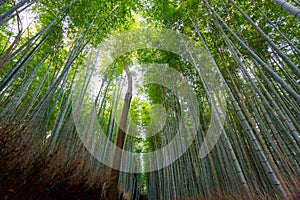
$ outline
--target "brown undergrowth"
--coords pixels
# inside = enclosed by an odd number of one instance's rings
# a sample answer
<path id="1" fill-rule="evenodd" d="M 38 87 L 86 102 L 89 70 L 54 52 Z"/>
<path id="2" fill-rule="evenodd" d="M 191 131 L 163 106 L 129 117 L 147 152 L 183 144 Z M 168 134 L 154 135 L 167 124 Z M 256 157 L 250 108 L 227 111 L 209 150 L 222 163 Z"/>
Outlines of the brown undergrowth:
<path id="1" fill-rule="evenodd" d="M 57 149 L 52 153 L 48 154 L 49 150 L 43 145 L 38 137 L 28 137 L 26 129 L 20 125 L 11 123 L 6 123 L 0 127 L 0 199 L 75 199 L 100 199 L 103 183 L 107 180 L 107 176 L 103 173 L 92 171 L 85 163 L 86 155 L 76 152 L 69 156 L 63 149 Z"/>

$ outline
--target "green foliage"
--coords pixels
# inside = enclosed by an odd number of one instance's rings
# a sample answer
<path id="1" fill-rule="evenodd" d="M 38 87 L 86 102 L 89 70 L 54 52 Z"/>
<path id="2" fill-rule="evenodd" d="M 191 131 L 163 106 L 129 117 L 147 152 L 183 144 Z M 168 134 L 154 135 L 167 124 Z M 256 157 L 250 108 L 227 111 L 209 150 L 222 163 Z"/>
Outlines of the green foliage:
<path id="1" fill-rule="evenodd" d="M 124 55 L 116 60 L 104 71 L 100 71 L 99 79 L 104 83 L 99 93 L 99 102 L 97 114 L 99 124 L 111 141 L 115 142 L 118 130 L 116 112 L 123 109 L 121 90 L 126 90 L 123 83 L 126 79 L 124 69 L 125 65 L 140 67 L 141 64 L 165 64 L 181 73 L 197 97 L 199 104 L 199 125 L 195 141 L 184 155 L 174 163 L 166 168 L 153 173 L 140 175 L 144 185 L 147 179 L 149 193 L 152 199 L 173 199 L 191 195 L 196 196 L 200 193 L 210 199 L 211 192 L 223 190 L 244 191 L 245 184 L 252 190 L 266 193 L 274 189 L 277 195 L 292 193 L 288 187 L 297 188 L 297 172 L 299 176 L 299 124 L 299 108 L 298 103 L 285 88 L 291 88 L 299 97 L 299 77 L 289 67 L 286 62 L 270 42 L 274 43 L 285 56 L 299 68 L 300 25 L 295 18 L 275 4 L 268 1 L 225 1 L 213 0 L 197 1 L 193 0 L 183 1 L 167 0 L 141 1 L 69 0 L 38 0 L 30 9 L 38 18 L 28 29 L 24 28 L 21 39 L 0 71 L 1 88 L 0 97 L 0 133 L 4 122 L 14 120 L 27 126 L 25 135 L 39 136 L 43 143 L 41 148 L 48 147 L 50 152 L 61 147 L 65 158 L 78 150 L 78 157 L 86 156 L 86 150 L 80 144 L 73 121 L 70 94 L 74 81 L 86 75 L 85 68 L 95 55 L 91 55 L 103 40 L 113 34 L 142 27 L 161 27 L 185 34 L 208 50 L 217 66 L 224 83 L 228 105 L 226 123 L 222 132 L 222 138 L 206 159 L 199 158 L 197 152 L 209 127 L 215 125 L 210 122 L 212 115 L 208 93 L 197 71 L 192 64 L 173 53 L 156 49 L 141 49 Z M 131 101 L 130 117 L 137 126 L 137 130 L 142 138 L 127 137 L 125 148 L 129 151 L 146 153 L 162 148 L 176 135 L 180 123 L 178 119 L 181 115 L 179 99 L 168 89 L 156 83 L 137 88 L 138 92 Z M 166 124 L 156 135 L 146 138 L 145 130 L 151 122 L 151 113 L 157 104 L 162 104 L 167 114 Z M 0 27 L 0 61 L 11 44 L 17 33 L 11 30 L 11 26 L 16 26 L 16 16 L 8 22 Z M 84 158 L 85 166 L 93 166 L 96 171 L 103 167 L 88 156 Z M 84 107 L 90 107 L 95 100 L 90 97 L 94 91 L 89 90 L 85 99 L 81 102 Z M 9 1 L 0 6 L 0 14 L 13 7 L 13 2 Z M 238 9 L 242 10 L 256 25 L 251 25 Z M 265 67 L 254 58 L 253 53 L 264 62 Z M 284 81 L 280 83 L 270 71 L 274 73 Z M 226 27 L 213 11 L 217 13 L 227 26 Z M 267 39 L 258 30 L 258 26 L 263 32 Z M 241 46 L 241 41 L 245 43 L 247 48 Z M 145 185 L 140 189 L 145 193 Z"/>

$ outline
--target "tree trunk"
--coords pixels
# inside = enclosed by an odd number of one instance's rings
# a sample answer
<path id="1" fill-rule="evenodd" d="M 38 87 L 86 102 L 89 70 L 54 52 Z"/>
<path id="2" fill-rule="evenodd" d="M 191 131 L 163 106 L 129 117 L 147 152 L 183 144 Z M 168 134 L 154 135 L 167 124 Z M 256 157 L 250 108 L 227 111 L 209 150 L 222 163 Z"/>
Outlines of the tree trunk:
<path id="1" fill-rule="evenodd" d="M 297 8 L 291 4 L 283 0 L 273 0 L 273 2 L 280 6 L 280 7 L 284 9 L 292 15 L 293 15 L 299 19 L 300 21 L 300 9 Z"/>
<path id="2" fill-rule="evenodd" d="M 117 136 L 117 140 L 116 145 L 121 149 L 123 149 L 124 144 L 125 140 L 125 136 L 126 124 L 132 96 L 132 76 L 127 65 L 125 64 L 124 66 L 126 73 L 128 81 L 128 86 L 124 101 L 124 105 L 119 125 Z M 108 185 L 107 192 L 107 199 L 110 200 L 114 200 L 118 199 L 118 183 L 120 170 L 113 168 L 111 171 L 110 180 L 109 187 Z M 118 153 L 118 151 L 117 150 L 114 156 L 114 165 L 112 166 L 119 167 L 121 163 L 122 153 Z"/>

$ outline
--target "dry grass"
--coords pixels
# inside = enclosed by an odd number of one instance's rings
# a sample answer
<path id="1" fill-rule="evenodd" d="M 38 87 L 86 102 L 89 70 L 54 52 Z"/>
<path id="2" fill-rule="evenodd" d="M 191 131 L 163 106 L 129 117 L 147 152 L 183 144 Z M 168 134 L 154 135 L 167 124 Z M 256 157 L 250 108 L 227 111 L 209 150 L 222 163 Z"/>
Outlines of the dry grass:
<path id="1" fill-rule="evenodd" d="M 85 156 L 75 153 L 71 156 L 67 156 L 62 150 L 58 150 L 48 155 L 48 148 L 41 148 L 41 141 L 37 138 L 31 137 L 30 140 L 27 136 L 26 129 L 12 123 L 10 124 L 2 125 L 0 129 L 0 195 L 1 199 L 100 199 L 103 183 L 108 180 L 103 173 L 92 171 L 85 163 Z"/>

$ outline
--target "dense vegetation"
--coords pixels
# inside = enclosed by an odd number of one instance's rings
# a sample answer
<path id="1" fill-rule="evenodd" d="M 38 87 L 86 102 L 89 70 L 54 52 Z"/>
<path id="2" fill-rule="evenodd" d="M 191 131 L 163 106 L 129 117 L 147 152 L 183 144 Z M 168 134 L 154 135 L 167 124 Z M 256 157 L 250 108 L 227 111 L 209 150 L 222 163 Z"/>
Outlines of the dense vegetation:
<path id="1" fill-rule="evenodd" d="M 110 1 L 98 0 L 0 0 L 0 199 L 206 199 L 300 199 L 300 134 L 300 44 L 299 1 L 238 0 L 189 0 L 185 1 L 167 0 Z M 172 141 L 180 127 L 180 118 L 185 112 L 182 103 L 171 89 L 157 84 L 135 85 L 136 77 L 149 68 L 148 63 L 154 63 L 160 66 L 167 65 L 182 74 L 197 99 L 196 107 L 193 111 L 197 114 L 197 134 L 186 152 L 176 161 L 161 169 L 141 173 L 125 172 L 110 168 L 97 160 L 95 154 L 105 156 L 110 155 L 108 151 L 97 151 L 97 145 L 90 148 L 82 143 L 85 132 L 76 126 L 76 108 L 73 103 L 74 87 L 79 87 L 78 94 L 86 93 L 86 98 L 77 98 L 80 106 L 96 105 L 95 114 L 97 123 L 107 137 L 120 148 L 136 153 L 149 153 L 162 148 Z M 99 52 L 99 46 L 108 38 L 122 32 L 144 28 L 169 29 L 186 36 L 201 46 L 208 56 L 215 76 L 221 81 L 219 93 L 213 94 L 206 90 L 211 86 L 203 81 L 204 74 L 187 59 L 173 52 L 158 48 L 143 48 L 134 50 L 118 57 L 104 70 L 97 71 L 96 78 L 89 75 L 89 67 L 98 67 L 96 60 L 106 54 Z M 211 126 L 221 137 L 205 157 L 198 153 Z M 226 104 L 226 115 L 220 127 L 219 121 L 211 121 L 213 114 L 211 96 L 214 96 L 215 104 Z M 159 130 L 157 134 L 147 137 L 147 128 L 158 115 L 157 124 L 166 119 L 161 129 L 151 125 L 150 131 Z M 92 130 L 91 120 L 87 120 L 90 113 L 86 109 L 84 125 L 88 130 Z M 99 78 L 99 86 L 87 90 L 84 85 Z M 153 163 L 141 162 L 138 166 L 142 169 L 148 169 Z M 122 155 L 115 154 L 115 162 L 120 165 Z M 172 156 L 166 155 L 158 163 L 168 159 Z M 184 121 L 187 126 L 194 122 Z"/>

